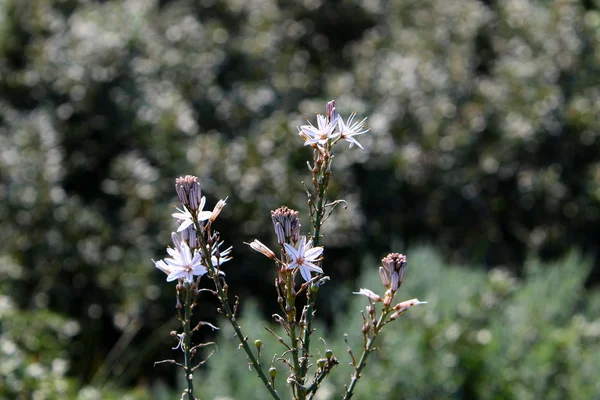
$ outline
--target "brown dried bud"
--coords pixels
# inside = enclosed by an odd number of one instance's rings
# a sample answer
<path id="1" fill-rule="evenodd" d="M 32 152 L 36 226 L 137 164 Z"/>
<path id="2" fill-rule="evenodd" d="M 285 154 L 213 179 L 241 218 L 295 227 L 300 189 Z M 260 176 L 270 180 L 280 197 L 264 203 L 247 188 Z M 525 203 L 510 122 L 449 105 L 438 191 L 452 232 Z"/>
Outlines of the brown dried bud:
<path id="1" fill-rule="evenodd" d="M 392 308 L 396 311 L 390 316 L 390 320 L 394 320 L 398 317 L 403 314 L 410 308 L 420 304 L 425 304 L 428 302 L 424 301 L 424 302 L 417 300 L 419 299 L 414 298 L 414 299 L 409 300 L 399 303 Z"/>
<path id="2" fill-rule="evenodd" d="M 215 206 L 209 219 L 211 223 L 215 221 L 215 220 L 221 212 L 224 207 L 226 204 L 227 198 L 225 199 L 220 199 Z"/>
<path id="3" fill-rule="evenodd" d="M 273 260 L 276 260 L 277 258 L 274 252 L 261 242 L 255 239 L 251 243 L 247 243 L 252 249 L 260 253 Z"/>

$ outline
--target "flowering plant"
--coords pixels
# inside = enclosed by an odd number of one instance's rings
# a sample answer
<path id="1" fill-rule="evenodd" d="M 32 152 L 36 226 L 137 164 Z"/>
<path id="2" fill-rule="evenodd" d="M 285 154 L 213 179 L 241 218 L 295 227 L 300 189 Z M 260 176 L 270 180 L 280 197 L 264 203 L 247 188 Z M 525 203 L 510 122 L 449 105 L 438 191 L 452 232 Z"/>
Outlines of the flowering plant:
<path id="1" fill-rule="evenodd" d="M 276 265 L 275 289 L 281 313 L 273 316 L 282 329 L 283 335 L 269 329 L 285 349 L 283 355 L 276 359 L 286 367 L 288 384 L 294 399 L 312 399 L 317 392 L 321 383 L 339 362 L 331 350 L 325 348 L 324 357 L 316 359 L 311 347 L 315 303 L 321 286 L 329 280 L 323 270 L 324 248 L 320 244 L 322 226 L 337 205 L 344 204 L 343 200 L 328 202 L 326 195 L 332 171 L 333 147 L 342 140 L 363 149 L 355 137 L 368 132 L 364 125 L 366 118 L 358 122 L 355 112 L 344 122 L 335 108 L 335 101 L 327 103 L 325 115 L 317 115 L 317 127 L 309 122 L 298 129 L 305 146 L 313 148 L 313 161 L 309 166 L 312 173 L 312 189 L 306 189 L 312 228 L 308 234 L 302 234 L 298 212 L 284 206 L 270 212 L 278 245 L 276 252 L 256 239 L 248 243 L 249 247 L 271 259 Z M 167 275 L 167 282 L 176 281 L 177 313 L 182 326 L 181 332 L 171 332 L 178 340 L 177 346 L 184 354 L 183 363 L 172 360 L 165 360 L 158 363 L 172 363 L 184 369 L 187 386 L 182 395 L 186 400 L 194 399 L 193 372 L 208 359 L 193 361 L 199 349 L 214 343 L 192 344 L 192 336 L 202 325 L 218 329 L 207 322 L 200 322 L 192 329 L 192 312 L 201 291 L 208 291 L 216 296 L 220 303 L 219 311 L 229 320 L 252 367 L 273 399 L 281 398 L 275 383 L 277 369 L 274 364 L 265 369 L 260 360 L 262 343 L 259 339 L 251 345 L 236 320 L 239 298 L 231 304 L 225 274 L 220 267 L 230 259 L 231 247 L 221 251 L 223 240 L 211 227 L 228 200 L 219 200 L 212 211 L 204 211 L 206 200 L 201 194 L 200 186 L 196 177 L 187 175 L 176 179 L 175 188 L 183 207 L 172 215 L 180 222 L 177 231 L 171 234 L 174 248 L 167 248 L 168 257 L 153 263 Z M 348 352 L 354 371 L 345 390 L 344 399 L 351 399 L 369 355 L 375 350 L 374 343 L 382 329 L 413 306 L 425 303 L 415 299 L 394 304 L 395 296 L 403 281 L 407 265 L 406 255 L 391 253 L 383 259 L 379 272 L 385 291 L 382 296 L 369 289 L 363 288 L 354 293 L 367 297 L 368 303 L 361 328 L 364 342 L 360 357 L 356 357 L 353 350 L 348 346 Z M 214 289 L 200 289 L 199 283 L 202 276 L 206 276 L 214 283 Z M 305 293 L 306 299 L 301 311 L 297 310 L 297 297 Z"/>

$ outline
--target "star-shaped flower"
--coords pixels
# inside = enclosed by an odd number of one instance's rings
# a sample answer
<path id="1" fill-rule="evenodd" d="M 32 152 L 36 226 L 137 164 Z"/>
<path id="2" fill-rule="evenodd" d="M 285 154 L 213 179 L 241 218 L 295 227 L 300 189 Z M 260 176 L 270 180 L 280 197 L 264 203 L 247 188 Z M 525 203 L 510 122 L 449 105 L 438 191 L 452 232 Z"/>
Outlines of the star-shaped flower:
<path id="1" fill-rule="evenodd" d="M 312 247 L 312 240 L 306 241 L 306 237 L 302 236 L 299 241 L 296 248 L 287 243 L 284 243 L 285 250 L 291 261 L 286 268 L 291 269 L 298 268 L 304 280 L 308 282 L 312 279 L 311 270 L 319 273 L 323 273 L 323 270 L 314 263 L 318 262 L 323 251 L 323 247 Z"/>
<path id="2" fill-rule="evenodd" d="M 196 212 L 196 216 L 187 208 L 183 205 L 183 210 L 176 208 L 178 212 L 172 214 L 173 217 L 181 221 L 181 222 L 176 232 L 181 232 L 190 226 L 194 224 L 195 217 L 199 221 L 203 221 L 208 220 L 212 216 L 214 211 L 203 211 L 203 208 L 206 202 L 206 197 L 202 196 L 199 206 L 198 210 Z"/>
<path id="3" fill-rule="evenodd" d="M 181 240 L 178 234 L 173 232 L 171 236 L 175 247 L 166 249 L 170 257 L 157 261 L 153 261 L 156 267 L 168 275 L 166 280 L 169 282 L 179 279 L 184 279 L 190 283 L 194 282 L 194 276 L 200 276 L 207 273 L 207 269 L 202 263 L 202 257 L 200 253 L 196 251 L 192 252 L 187 244 Z"/>
<path id="4" fill-rule="evenodd" d="M 330 122 L 327 117 L 317 113 L 317 128 L 308 120 L 309 125 L 304 125 L 299 128 L 299 134 L 305 141 L 304 145 L 309 145 L 317 143 L 321 145 L 326 144 L 328 140 L 336 139 L 339 135 L 339 132 L 334 132 L 335 129 L 338 122 L 339 116 L 337 116 Z"/>
<path id="5" fill-rule="evenodd" d="M 232 259 L 229 255 L 232 250 L 232 246 L 231 246 L 223 251 L 221 251 L 218 249 L 224 242 L 219 242 L 217 246 L 213 247 L 211 254 L 211 262 L 214 267 L 217 268 L 224 263 Z M 219 272 L 224 275 L 222 271 Z M 218 253 L 218 258 L 217 256 Z"/>
<path id="6" fill-rule="evenodd" d="M 363 134 L 369 131 L 364 125 L 366 118 L 360 121 L 354 121 L 354 117 L 355 117 L 357 113 L 353 112 L 348 119 L 346 123 L 344 123 L 343 119 L 339 118 L 338 123 L 338 127 L 340 138 L 350 142 L 350 148 L 355 144 L 362 149 L 364 149 L 363 146 L 353 137 L 355 136 Z"/>

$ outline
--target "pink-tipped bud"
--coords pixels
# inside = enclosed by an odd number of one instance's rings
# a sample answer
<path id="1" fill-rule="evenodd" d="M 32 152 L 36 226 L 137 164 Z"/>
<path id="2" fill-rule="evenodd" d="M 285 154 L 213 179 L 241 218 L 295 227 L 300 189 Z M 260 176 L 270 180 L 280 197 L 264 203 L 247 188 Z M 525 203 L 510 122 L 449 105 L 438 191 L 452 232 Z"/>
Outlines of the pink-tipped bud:
<path id="1" fill-rule="evenodd" d="M 391 274 L 391 279 L 390 290 L 391 288 L 392 292 L 396 292 L 398 290 L 399 284 L 399 276 L 397 272 L 395 271 L 394 270 Z"/>
<path id="2" fill-rule="evenodd" d="M 181 231 L 181 234 L 183 241 L 187 243 L 190 248 L 190 249 L 194 249 L 198 248 L 197 243 L 198 245 L 197 235 L 196 231 L 192 225 Z"/>
<path id="3" fill-rule="evenodd" d="M 326 117 L 328 118 L 328 122 L 334 121 L 338 118 L 337 113 L 335 100 L 330 100 L 326 105 Z"/>
<path id="4" fill-rule="evenodd" d="M 382 283 L 384 287 L 389 288 L 390 286 L 390 282 L 388 274 L 385 268 L 383 267 L 379 267 L 379 272 Z"/>
<path id="5" fill-rule="evenodd" d="M 192 211 L 198 210 L 201 200 L 201 190 L 198 181 L 197 177 L 191 175 L 187 175 L 184 177 L 179 177 L 176 179 L 175 186 L 176 192 L 181 203 L 187 208 Z"/>
<path id="6" fill-rule="evenodd" d="M 271 215 L 277 237 L 280 244 L 286 243 L 290 243 L 290 239 L 296 238 L 299 239 L 299 234 L 300 224 L 298 216 L 298 211 L 292 210 L 284 206 L 272 211 L 271 210 Z M 280 232 L 283 231 L 283 234 Z"/>
<path id="7" fill-rule="evenodd" d="M 275 230 L 277 238 L 278 243 L 282 246 L 285 242 L 286 243 L 285 233 L 282 225 L 278 222 L 277 222 L 275 226 Z"/>
<path id="8" fill-rule="evenodd" d="M 390 288 L 395 292 L 400 286 L 402 284 L 407 265 L 407 259 L 405 255 L 397 253 L 391 253 L 382 259 L 382 264 L 389 274 L 391 278 L 391 283 Z"/>

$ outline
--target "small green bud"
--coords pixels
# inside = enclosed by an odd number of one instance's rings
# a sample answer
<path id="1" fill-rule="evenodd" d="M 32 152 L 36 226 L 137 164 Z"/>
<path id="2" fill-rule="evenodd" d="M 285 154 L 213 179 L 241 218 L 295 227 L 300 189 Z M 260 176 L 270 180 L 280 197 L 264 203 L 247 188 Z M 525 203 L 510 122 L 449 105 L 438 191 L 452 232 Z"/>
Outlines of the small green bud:
<path id="1" fill-rule="evenodd" d="M 275 367 L 271 367 L 269 370 L 269 374 L 272 379 L 274 379 L 276 377 L 277 373 L 277 369 Z"/>
<path id="2" fill-rule="evenodd" d="M 326 349 L 325 352 L 325 354 L 328 360 L 329 359 L 332 357 L 333 353 L 334 352 L 330 349 Z"/>
<path id="3" fill-rule="evenodd" d="M 321 358 L 317 360 L 317 365 L 321 370 L 326 364 L 327 360 L 323 358 Z"/>
<path id="4" fill-rule="evenodd" d="M 263 341 L 256 339 L 258 340 L 255 340 L 254 344 L 257 349 L 260 349 L 261 348 L 263 343 L 261 342 Z"/>

